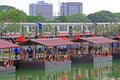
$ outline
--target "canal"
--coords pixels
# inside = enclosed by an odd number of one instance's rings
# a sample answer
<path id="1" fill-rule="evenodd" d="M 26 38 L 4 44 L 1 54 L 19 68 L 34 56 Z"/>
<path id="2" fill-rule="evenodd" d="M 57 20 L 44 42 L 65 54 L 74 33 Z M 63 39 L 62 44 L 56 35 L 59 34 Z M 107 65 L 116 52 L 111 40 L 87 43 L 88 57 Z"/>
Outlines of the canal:
<path id="1" fill-rule="evenodd" d="M 70 66 L 63 67 L 59 68 L 50 69 L 46 70 L 37 70 L 39 69 L 33 70 L 17 70 L 16 73 L 8 74 L 4 75 L 0 75 L 0 80 L 120 80 L 120 60 L 113 60 L 112 62 L 96 63 L 95 64 L 89 63 L 73 64 Z"/>

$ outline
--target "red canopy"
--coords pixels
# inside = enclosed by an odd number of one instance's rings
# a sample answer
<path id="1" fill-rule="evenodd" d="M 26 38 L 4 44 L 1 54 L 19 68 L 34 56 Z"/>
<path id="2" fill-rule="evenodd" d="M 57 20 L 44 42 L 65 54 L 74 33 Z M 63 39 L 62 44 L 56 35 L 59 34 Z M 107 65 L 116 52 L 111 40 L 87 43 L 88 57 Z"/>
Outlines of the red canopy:
<path id="1" fill-rule="evenodd" d="M 120 34 L 118 34 L 115 36 L 120 38 Z"/>
<path id="2" fill-rule="evenodd" d="M 40 38 L 41 39 L 45 39 L 45 36 L 41 35 Z"/>
<path id="3" fill-rule="evenodd" d="M 80 37 L 82 36 L 78 35 L 72 40 L 76 40 L 82 38 Z"/>
<path id="4" fill-rule="evenodd" d="M 17 38 L 16 41 L 17 42 L 22 42 L 26 41 L 25 37 L 23 36 L 21 36 Z"/>
<path id="5" fill-rule="evenodd" d="M 92 37 L 96 37 L 95 33 L 94 35 L 93 33 Z"/>
<path id="6" fill-rule="evenodd" d="M 2 40 L 0 40 L 0 46 L 1 50 L 3 48 L 9 48 L 20 47 L 20 46 L 12 43 L 8 41 Z"/>
<path id="7" fill-rule="evenodd" d="M 60 38 L 64 40 L 69 40 L 64 36 L 60 36 Z"/>

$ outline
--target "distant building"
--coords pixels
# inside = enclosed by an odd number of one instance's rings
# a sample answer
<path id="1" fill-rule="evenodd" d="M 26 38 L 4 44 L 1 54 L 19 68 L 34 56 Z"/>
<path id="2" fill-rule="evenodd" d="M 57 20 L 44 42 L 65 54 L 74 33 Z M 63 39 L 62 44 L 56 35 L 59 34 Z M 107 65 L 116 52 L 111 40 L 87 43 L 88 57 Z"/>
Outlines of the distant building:
<path id="1" fill-rule="evenodd" d="M 65 3 L 62 3 L 60 9 L 60 14 L 61 16 L 65 16 L 78 13 L 83 13 L 83 4 L 80 2 L 69 2 Z"/>
<path id="2" fill-rule="evenodd" d="M 51 4 L 46 3 L 43 1 L 38 1 L 37 4 L 33 3 L 29 5 L 29 15 L 34 16 L 38 16 L 36 15 L 40 14 L 46 18 L 50 20 L 54 19 L 53 18 L 53 5 Z"/>

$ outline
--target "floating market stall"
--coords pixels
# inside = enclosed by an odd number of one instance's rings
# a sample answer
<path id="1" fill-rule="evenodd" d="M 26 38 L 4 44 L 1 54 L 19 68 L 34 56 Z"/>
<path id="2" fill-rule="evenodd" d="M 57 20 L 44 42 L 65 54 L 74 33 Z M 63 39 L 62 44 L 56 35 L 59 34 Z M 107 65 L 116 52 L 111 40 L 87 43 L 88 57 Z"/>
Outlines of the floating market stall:
<path id="1" fill-rule="evenodd" d="M 72 54 L 71 59 L 73 63 L 80 62 L 95 62 L 93 63 L 99 62 L 112 61 L 112 48 L 111 44 L 115 42 L 119 42 L 118 41 L 103 37 L 90 37 L 86 38 L 79 38 L 71 41 L 76 42 L 78 42 L 79 46 L 79 48 L 75 50 L 76 51 Z"/>
<path id="2" fill-rule="evenodd" d="M 8 53 L 9 51 L 8 55 L 9 54 L 7 58 L 3 56 L 4 57 L 0 58 L 1 65 L 0 66 L 0 74 L 4 74 L 16 72 L 15 71 L 16 68 L 15 68 L 13 59 L 11 53 L 11 48 L 13 48 L 20 47 L 20 46 L 12 43 L 4 40 L 0 40 L 0 48 L 1 52 L 0 53 L 3 51 L 1 50 L 8 49 Z M 4 54 L 4 53 L 3 52 L 3 54 Z M 6 52 L 6 54 L 7 54 L 7 53 Z"/>
<path id="3" fill-rule="evenodd" d="M 28 49 L 29 47 L 29 49 L 25 50 L 21 58 L 21 61 L 19 65 L 19 68 L 26 69 L 35 69 L 37 68 L 46 69 L 58 67 L 71 66 L 71 61 L 70 56 L 71 52 L 70 52 L 71 50 L 67 47 L 71 45 L 75 45 L 77 44 L 68 40 L 64 40 L 60 38 L 53 38 L 49 39 L 33 39 L 26 41 L 22 43 L 19 44 L 23 46 L 23 50 L 25 45 Z M 30 49 L 31 49 L 30 53 L 29 50 Z"/>

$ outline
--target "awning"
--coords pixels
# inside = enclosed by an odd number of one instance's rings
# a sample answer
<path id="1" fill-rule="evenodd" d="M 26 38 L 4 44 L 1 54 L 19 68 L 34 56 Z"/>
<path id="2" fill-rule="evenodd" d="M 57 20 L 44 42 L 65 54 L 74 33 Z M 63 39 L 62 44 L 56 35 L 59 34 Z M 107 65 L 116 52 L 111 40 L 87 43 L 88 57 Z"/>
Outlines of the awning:
<path id="1" fill-rule="evenodd" d="M 21 36 L 17 38 L 16 41 L 17 42 L 22 42 L 26 41 L 25 37 L 23 36 Z"/>
<path id="2" fill-rule="evenodd" d="M 103 37 L 93 37 L 95 38 L 91 37 L 87 37 L 89 38 L 80 38 L 84 41 L 89 42 L 96 44 L 104 44 L 109 43 L 118 42 L 118 41 L 107 38 Z"/>
<path id="3" fill-rule="evenodd" d="M 20 46 L 12 43 L 8 41 L 2 40 L 0 40 L 0 49 L 7 48 L 11 48 L 20 47 Z"/>

